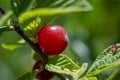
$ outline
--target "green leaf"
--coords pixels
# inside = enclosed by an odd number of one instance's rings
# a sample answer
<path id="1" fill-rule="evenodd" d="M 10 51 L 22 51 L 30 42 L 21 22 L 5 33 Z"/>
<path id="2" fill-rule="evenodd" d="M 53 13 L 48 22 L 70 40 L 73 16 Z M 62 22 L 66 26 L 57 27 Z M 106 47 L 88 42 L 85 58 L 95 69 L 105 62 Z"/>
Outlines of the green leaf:
<path id="1" fill-rule="evenodd" d="M 8 28 L 10 27 L 4 26 L 2 27 L 0 27 L 0 36 L 3 32 L 11 30 Z"/>
<path id="2" fill-rule="evenodd" d="M 10 50 L 14 50 L 22 46 L 21 44 L 15 43 L 2 43 L 1 46 L 6 49 Z"/>
<path id="3" fill-rule="evenodd" d="M 84 73 L 87 67 L 87 64 L 83 64 L 81 68 L 77 65 L 68 57 L 65 55 L 62 54 L 52 57 L 48 63 L 48 64 L 45 65 L 46 70 L 53 72 L 60 73 L 60 74 L 64 74 L 72 76 L 75 80 L 79 79 L 77 78 L 79 77 Z"/>
<path id="4" fill-rule="evenodd" d="M 31 5 L 32 7 L 35 6 L 33 7 L 35 8 L 30 11 L 28 11 L 20 15 L 19 20 L 21 22 L 23 22 L 27 19 L 37 16 L 50 16 L 59 15 L 72 12 L 73 12 L 88 11 L 92 9 L 91 5 L 85 0 L 45 0 L 47 1 L 39 0 L 34 0 L 34 5 Z"/>
<path id="5" fill-rule="evenodd" d="M 31 2 L 31 0 L 10 0 L 10 4 L 13 11 L 16 16 L 20 16 L 18 15 L 20 14 L 27 9 L 28 5 L 29 6 Z"/>
<path id="6" fill-rule="evenodd" d="M 89 77 L 88 80 L 99 80 L 95 77 Z"/>
<path id="7" fill-rule="evenodd" d="M 16 43 L 21 44 L 25 44 L 26 43 L 24 39 L 21 39 Z"/>
<path id="8" fill-rule="evenodd" d="M 24 28 L 24 33 L 28 36 L 32 38 L 36 38 L 37 33 L 39 29 L 39 25 L 41 21 L 40 17 L 37 17 L 36 19 L 27 26 Z"/>
<path id="9" fill-rule="evenodd" d="M 49 60 L 48 64 L 46 64 L 46 66 L 45 66 L 47 70 L 50 70 L 50 71 L 56 71 L 60 73 L 65 73 L 65 74 L 68 74 L 71 75 L 72 72 L 75 72 L 81 68 L 77 65 L 69 58 L 66 55 L 61 54 L 53 57 Z M 59 70 L 56 70 L 58 68 Z M 51 68 L 53 68 L 52 70 Z M 52 67 L 55 67 L 55 68 Z M 56 68 L 56 69 L 55 68 Z M 55 69 L 55 70 L 54 69 Z"/>
<path id="10" fill-rule="evenodd" d="M 11 11 L 7 11 L 9 12 L 5 12 L 7 13 L 1 17 L 0 20 L 0 27 L 5 26 L 6 21 L 12 16 L 13 12 Z"/>
<path id="11" fill-rule="evenodd" d="M 107 80 L 117 80 L 119 78 L 120 70 L 120 69 L 115 70 L 112 74 L 111 72 L 111 74 Z M 118 66 L 118 68 L 119 68 L 119 67 Z"/>
<path id="12" fill-rule="evenodd" d="M 30 72 L 32 73 L 29 72 L 25 74 L 16 80 L 35 80 L 35 78 L 36 72 Z"/>
<path id="13" fill-rule="evenodd" d="M 81 69 L 74 74 L 76 75 L 73 75 L 73 78 L 76 80 L 78 80 L 80 77 L 81 79 L 81 77 L 85 72 L 87 68 L 88 64 L 87 63 L 83 63 L 85 64 L 82 64 Z"/>
<path id="14" fill-rule="evenodd" d="M 91 67 L 87 73 L 87 76 L 93 76 L 98 74 L 111 68 L 113 68 L 117 66 L 120 66 L 120 44 L 115 44 L 117 45 L 113 45 L 105 49 L 96 59 Z"/>
<path id="15" fill-rule="evenodd" d="M 79 80 L 99 80 L 95 77 L 82 77 L 84 78 L 80 78 Z"/>

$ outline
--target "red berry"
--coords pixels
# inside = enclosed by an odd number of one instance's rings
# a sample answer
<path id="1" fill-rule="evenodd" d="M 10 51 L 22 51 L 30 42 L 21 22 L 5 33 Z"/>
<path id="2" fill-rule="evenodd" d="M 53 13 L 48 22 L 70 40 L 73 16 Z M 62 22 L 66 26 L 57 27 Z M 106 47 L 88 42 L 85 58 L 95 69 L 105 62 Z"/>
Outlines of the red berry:
<path id="1" fill-rule="evenodd" d="M 37 60 L 39 61 L 36 61 L 34 65 L 32 70 L 35 70 L 40 69 L 43 63 L 42 64 L 42 60 Z"/>
<path id="2" fill-rule="evenodd" d="M 49 72 L 45 70 L 42 71 L 38 73 L 37 72 L 36 78 L 39 80 L 49 80 L 55 75 L 51 72 Z"/>
<path id="3" fill-rule="evenodd" d="M 67 33 L 64 28 L 58 25 L 46 25 L 48 26 L 44 26 L 38 33 L 38 37 L 37 35 L 38 42 L 42 50 L 46 53 L 50 55 L 55 55 L 59 54 L 64 51 L 64 50 L 67 46 L 68 42 L 68 38 Z"/>

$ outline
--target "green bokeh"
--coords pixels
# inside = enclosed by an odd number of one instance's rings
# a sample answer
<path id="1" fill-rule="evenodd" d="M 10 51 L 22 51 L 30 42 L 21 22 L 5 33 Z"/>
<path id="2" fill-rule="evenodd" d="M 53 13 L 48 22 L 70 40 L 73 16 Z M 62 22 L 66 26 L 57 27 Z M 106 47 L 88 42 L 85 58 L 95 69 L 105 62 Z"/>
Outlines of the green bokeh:
<path id="1" fill-rule="evenodd" d="M 90 65 L 92 62 L 97 56 L 100 52 L 110 45 L 120 42 L 120 1 L 118 0 L 89 0 L 92 6 L 93 6 L 93 10 L 88 12 L 73 13 L 65 15 L 50 23 L 54 24 L 58 24 L 61 25 L 65 27 L 68 33 L 69 37 L 69 47 L 63 52 L 73 59 L 76 63 L 81 64 L 84 62 L 88 62 Z M 6 49 L 1 46 L 0 48 L 0 80 L 16 80 L 14 79 L 29 71 L 31 71 L 32 66 L 34 62 L 34 61 L 32 58 L 32 51 L 30 47 L 26 44 L 25 44 L 14 50 L 10 50 Z M 4 43 L 15 43 L 22 38 L 19 37 L 18 34 L 14 32 L 4 32 L 0 38 L 0 43 L 1 45 Z M 9 2 L 9 0 L 0 0 L 0 6 L 4 8 L 6 11 L 10 9 Z M 1 14 L 0 16 L 1 18 Z"/>

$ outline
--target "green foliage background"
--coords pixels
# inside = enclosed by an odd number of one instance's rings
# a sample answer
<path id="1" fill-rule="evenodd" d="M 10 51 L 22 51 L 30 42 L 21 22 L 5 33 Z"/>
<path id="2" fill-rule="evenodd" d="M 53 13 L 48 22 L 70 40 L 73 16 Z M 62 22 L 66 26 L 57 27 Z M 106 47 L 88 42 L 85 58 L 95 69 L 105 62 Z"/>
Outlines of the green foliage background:
<path id="1" fill-rule="evenodd" d="M 119 43 L 120 41 L 120 14 L 120 1 L 118 0 L 89 0 L 89 1 L 93 7 L 93 10 L 88 12 L 72 13 L 65 15 L 50 23 L 53 24 L 58 24 L 64 26 L 68 32 L 69 38 L 69 45 L 67 49 L 63 52 L 66 54 L 70 57 L 77 63 L 81 64 L 84 62 L 88 62 L 90 67 L 91 64 L 100 52 L 104 50 L 107 47 L 112 44 Z M 22 75 L 27 72 L 31 71 L 32 66 L 34 63 L 33 56 L 33 52 L 30 47 L 26 44 L 20 45 L 15 43 L 19 40 L 21 40 L 21 37 L 15 32 L 6 32 L 1 35 L 0 40 L 0 80 L 14 80 Z M 6 11 L 10 9 L 10 4 L 9 0 L 0 0 L 0 6 L 4 8 L 5 10 Z M 6 44 L 15 44 L 14 46 L 11 46 L 11 48 L 8 48 L 8 45 L 6 47 Z M 100 77 L 105 77 L 109 75 L 103 76 L 102 75 L 101 73 Z M 2 16 L 1 14 L 0 17 Z"/>

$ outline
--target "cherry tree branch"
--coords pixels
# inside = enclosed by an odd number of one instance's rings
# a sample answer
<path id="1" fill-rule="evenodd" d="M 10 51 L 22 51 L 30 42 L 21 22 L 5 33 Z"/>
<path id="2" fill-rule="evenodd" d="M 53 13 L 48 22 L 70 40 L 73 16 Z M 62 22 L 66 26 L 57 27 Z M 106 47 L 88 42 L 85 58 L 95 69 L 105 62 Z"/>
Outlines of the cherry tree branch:
<path id="1" fill-rule="evenodd" d="M 35 43 L 25 35 L 23 31 L 18 24 L 18 21 L 13 21 L 12 19 L 11 24 L 14 28 L 15 31 L 28 43 L 37 54 L 38 52 L 38 54 L 41 58 L 43 62 L 44 65 L 47 64 L 48 60 L 48 56 L 44 53 L 42 51 L 38 44 L 39 43 Z M 57 75 L 60 79 L 61 80 L 66 80 L 68 79 L 64 76 L 60 74 L 56 73 L 54 74 Z M 3 16 L 5 13 L 5 12 L 0 6 L 0 12 Z"/>
<path id="2" fill-rule="evenodd" d="M 35 43 L 26 36 L 22 30 L 22 28 L 21 30 L 19 25 L 18 27 L 18 22 L 16 21 L 11 21 L 11 25 L 13 26 L 15 30 L 27 43 L 33 48 L 36 53 L 38 53 L 38 54 L 42 59 L 44 64 L 46 64 L 48 61 L 48 56 L 44 53 L 42 51 L 38 44 L 39 43 Z"/>
<path id="3" fill-rule="evenodd" d="M 19 24 L 15 21 L 12 21 L 11 23 L 14 27 L 16 32 L 30 45 L 35 51 L 37 54 L 38 52 L 38 55 L 42 58 L 44 65 L 48 62 L 48 56 L 44 53 L 42 51 L 38 44 L 39 43 L 35 43 L 28 38 L 23 32 L 18 25 Z M 60 79 L 61 80 L 66 80 L 66 77 L 60 74 L 56 73 L 54 74 L 57 75 Z"/>

